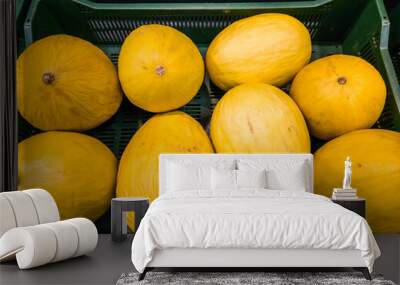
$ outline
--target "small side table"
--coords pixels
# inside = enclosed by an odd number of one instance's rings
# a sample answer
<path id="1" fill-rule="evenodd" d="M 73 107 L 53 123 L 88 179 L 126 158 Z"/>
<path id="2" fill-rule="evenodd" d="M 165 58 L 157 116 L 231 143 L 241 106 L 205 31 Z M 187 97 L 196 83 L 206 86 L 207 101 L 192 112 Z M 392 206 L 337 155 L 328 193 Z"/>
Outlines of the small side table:
<path id="1" fill-rule="evenodd" d="M 119 198 L 113 198 L 111 202 L 111 235 L 113 241 L 124 241 L 127 237 L 127 230 L 126 213 L 132 210 L 135 214 L 135 223 L 136 231 L 149 206 L 149 199 L 142 197 L 123 197 Z"/>
<path id="2" fill-rule="evenodd" d="M 347 209 L 352 211 L 365 218 L 366 214 L 366 200 L 363 198 L 356 198 L 358 199 L 346 200 L 342 200 L 332 199 L 333 202 L 338 204 Z"/>

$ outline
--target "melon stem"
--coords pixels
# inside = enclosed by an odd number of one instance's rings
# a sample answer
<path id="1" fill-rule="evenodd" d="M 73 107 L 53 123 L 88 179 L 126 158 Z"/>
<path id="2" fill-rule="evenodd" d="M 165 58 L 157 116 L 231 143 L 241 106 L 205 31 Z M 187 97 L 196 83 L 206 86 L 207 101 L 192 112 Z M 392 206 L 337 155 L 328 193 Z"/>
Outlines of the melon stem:
<path id="1" fill-rule="evenodd" d="M 155 70 L 156 74 L 160 76 L 162 76 L 165 72 L 165 70 L 166 72 L 165 67 L 161 66 L 157 66 Z"/>
<path id="2" fill-rule="evenodd" d="M 44 73 L 42 76 L 42 80 L 46 85 L 50 85 L 55 81 L 55 77 L 53 73 Z"/>
<path id="3" fill-rule="evenodd" d="M 342 85 L 346 84 L 347 80 L 345 76 L 344 78 L 342 75 L 342 77 L 338 77 L 337 82 Z"/>

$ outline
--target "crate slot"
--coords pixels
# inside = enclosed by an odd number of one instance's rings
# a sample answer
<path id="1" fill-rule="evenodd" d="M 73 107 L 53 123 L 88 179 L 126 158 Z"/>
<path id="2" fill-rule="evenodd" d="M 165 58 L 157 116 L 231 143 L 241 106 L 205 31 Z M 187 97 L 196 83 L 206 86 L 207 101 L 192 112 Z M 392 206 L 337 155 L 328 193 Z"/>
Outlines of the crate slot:
<path id="1" fill-rule="evenodd" d="M 301 15 L 295 16 L 301 21 L 302 21 L 309 31 L 312 39 L 314 39 L 318 32 L 321 24 L 321 14 L 313 14 L 311 15 Z"/>
<path id="2" fill-rule="evenodd" d="M 359 55 L 371 63 L 371 62 L 369 61 L 374 59 L 374 55 L 372 50 L 372 46 L 369 41 L 362 47 L 359 53 Z"/>
<path id="3" fill-rule="evenodd" d="M 399 44 L 399 49 L 398 47 L 397 51 L 393 51 L 392 56 L 392 58 L 396 73 L 398 79 L 399 78 L 400 80 L 400 42 Z"/>
<path id="4" fill-rule="evenodd" d="M 384 109 L 378 121 L 376 122 L 375 127 L 379 128 L 383 128 L 387 129 L 396 130 L 395 126 L 394 121 L 393 111 L 391 105 L 386 102 Z"/>

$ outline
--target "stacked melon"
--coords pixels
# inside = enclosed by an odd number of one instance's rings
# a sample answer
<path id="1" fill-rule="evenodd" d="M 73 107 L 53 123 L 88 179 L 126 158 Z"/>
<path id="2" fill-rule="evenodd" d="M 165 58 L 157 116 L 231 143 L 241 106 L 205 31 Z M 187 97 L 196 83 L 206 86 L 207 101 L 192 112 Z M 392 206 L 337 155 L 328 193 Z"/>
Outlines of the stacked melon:
<path id="1" fill-rule="evenodd" d="M 122 96 L 115 67 L 109 59 L 100 49 L 88 42 L 75 37 L 64 35 L 56 35 L 45 38 L 34 43 L 21 54 L 17 63 L 17 89 L 18 109 L 22 117 L 35 127 L 45 132 L 33 136 L 18 144 L 18 188 L 22 190 L 29 188 L 43 188 L 49 191 L 55 199 L 62 219 L 80 216 L 95 220 L 107 211 L 114 192 L 117 169 L 117 161 L 113 153 L 99 140 L 77 132 L 95 128 L 112 117 L 117 112 L 122 100 Z"/>
<path id="2" fill-rule="evenodd" d="M 83 140 L 76 144 L 77 137 L 86 135 L 71 132 L 40 134 L 35 142 L 23 141 L 20 146 L 26 153 L 20 160 L 21 187 L 43 187 L 49 189 L 67 209 L 64 213 L 82 214 L 95 218 L 107 208 L 116 185 L 116 196 L 146 196 L 154 200 L 158 195 L 158 158 L 161 153 L 209 153 L 215 151 L 221 153 L 310 153 L 313 137 L 327 142 L 315 154 L 315 192 L 330 196 L 332 188 L 341 185 L 343 161 L 347 155 L 352 157 L 354 166 L 353 183 L 360 195 L 368 199 L 368 220 L 376 232 L 400 232 L 400 196 L 396 192 L 400 187 L 400 133 L 388 130 L 370 129 L 380 117 L 386 99 L 386 87 L 381 75 L 372 65 L 359 57 L 348 55 L 332 55 L 310 62 L 312 47 L 310 34 L 303 24 L 289 15 L 277 14 L 262 14 L 234 22 L 217 35 L 210 45 L 205 58 L 208 75 L 214 84 L 225 93 L 219 100 L 211 116 L 209 138 L 203 126 L 189 115 L 177 110 L 192 100 L 199 91 L 204 79 L 205 68 L 203 59 L 196 45 L 184 34 L 171 27 L 159 25 L 144 25 L 134 30 L 125 40 L 121 48 L 118 64 L 118 75 L 111 63 L 99 49 L 83 40 L 63 35 L 50 37 L 35 43 L 24 52 L 18 62 L 18 86 L 19 112 L 34 126 L 45 131 L 84 131 L 95 127 L 108 120 L 117 112 L 122 97 L 120 88 L 132 104 L 154 115 L 137 130 L 122 154 L 117 175 L 115 158 L 106 151 L 91 145 L 102 144 L 87 137 L 87 147 Z M 98 205 L 96 215 L 87 213 L 83 209 L 89 204 Z M 108 169 L 96 169 L 104 160 L 110 162 Z M 88 168 L 96 172 L 86 171 L 85 161 L 99 161 Z M 85 151 L 78 158 L 71 153 Z M 28 156 L 30 150 L 34 155 Z"/>

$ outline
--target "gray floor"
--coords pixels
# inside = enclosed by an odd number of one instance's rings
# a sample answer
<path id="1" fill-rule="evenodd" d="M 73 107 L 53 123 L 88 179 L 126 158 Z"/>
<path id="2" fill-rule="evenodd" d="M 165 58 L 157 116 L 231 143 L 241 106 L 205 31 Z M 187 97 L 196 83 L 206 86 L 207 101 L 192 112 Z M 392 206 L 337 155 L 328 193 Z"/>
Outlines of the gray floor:
<path id="1" fill-rule="evenodd" d="M 0 285 L 26 284 L 28 285 L 45 284 L 115 284 L 120 275 L 125 272 L 130 272 L 134 270 L 130 260 L 130 254 L 131 238 L 121 243 L 113 243 L 108 235 L 100 235 L 97 249 L 89 255 L 29 270 L 19 270 L 15 262 L 6 263 L 0 265 Z M 382 257 L 377 260 L 375 266 L 375 272 L 384 274 L 385 278 L 393 281 L 398 284 L 400 280 L 400 235 L 389 235 L 385 236 L 377 236 L 376 238 L 382 253 Z"/>
<path id="2" fill-rule="evenodd" d="M 374 266 L 374 270 L 385 276 L 385 278 L 391 280 L 397 284 L 400 284 L 400 234 L 395 235 L 376 235 L 375 237 L 381 251 L 381 257 L 377 259 Z"/>
<path id="3" fill-rule="evenodd" d="M 134 270 L 130 257 L 131 238 L 121 243 L 115 243 L 111 241 L 110 235 L 99 235 L 99 242 L 96 250 L 87 256 L 83 256 L 68 260 L 28 270 L 19 270 L 15 262 L 4 263 L 0 265 L 0 285 L 26 284 L 28 285 L 45 284 L 115 284 L 122 273 Z"/>

